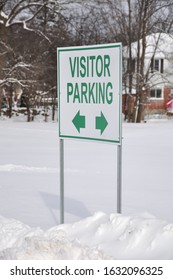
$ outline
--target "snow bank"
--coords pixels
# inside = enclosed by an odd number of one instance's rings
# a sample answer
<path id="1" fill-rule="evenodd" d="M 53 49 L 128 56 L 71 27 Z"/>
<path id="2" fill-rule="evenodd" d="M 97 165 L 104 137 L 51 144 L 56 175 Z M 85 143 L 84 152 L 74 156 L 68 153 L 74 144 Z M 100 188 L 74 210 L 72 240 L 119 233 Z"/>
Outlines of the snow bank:
<path id="1" fill-rule="evenodd" d="M 93 259 L 97 260 L 106 259 L 173 259 L 173 224 L 168 224 L 167 222 L 159 220 L 145 214 L 143 217 L 124 216 L 119 214 L 106 215 L 105 213 L 99 212 L 92 216 L 75 223 L 60 225 L 44 231 L 39 228 L 32 228 L 13 219 L 7 219 L 0 216 L 0 259 L 54 259 L 89 260 Z"/>
<path id="2" fill-rule="evenodd" d="M 111 259 L 111 257 L 106 256 L 104 253 L 94 248 L 90 248 L 87 246 L 82 244 L 74 238 L 74 240 L 69 240 L 65 231 L 61 228 L 57 227 L 46 232 L 43 231 L 39 228 L 32 228 L 20 222 L 13 219 L 7 219 L 3 217 L 0 217 L 0 259 L 3 260 L 16 259 L 14 260 L 30 259 L 41 260 L 48 259 L 61 260 L 68 259 L 72 260 L 83 259 L 83 260 L 94 259 L 98 260 L 103 259 Z"/>

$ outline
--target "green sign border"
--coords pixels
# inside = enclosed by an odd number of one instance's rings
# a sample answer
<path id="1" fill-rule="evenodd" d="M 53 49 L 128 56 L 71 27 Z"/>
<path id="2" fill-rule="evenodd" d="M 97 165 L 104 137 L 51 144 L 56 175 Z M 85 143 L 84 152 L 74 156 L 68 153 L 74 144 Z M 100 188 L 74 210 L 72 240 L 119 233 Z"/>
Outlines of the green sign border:
<path id="1" fill-rule="evenodd" d="M 121 144 L 122 138 L 122 44 L 120 43 L 111 43 L 113 44 L 95 45 L 85 46 L 73 47 L 57 48 L 57 80 L 58 88 L 57 86 L 58 92 L 58 112 L 59 132 L 59 138 L 66 139 L 77 139 L 88 140 L 113 143 L 120 144 Z M 119 96 L 119 140 L 102 139 L 98 138 L 76 136 L 66 135 L 62 135 L 61 133 L 60 120 L 60 115 L 61 110 L 60 105 L 61 104 L 60 99 L 60 82 L 61 84 L 60 77 L 60 58 L 61 52 L 81 51 L 89 50 L 106 49 L 108 48 L 119 48 L 119 91 L 120 89 Z"/>

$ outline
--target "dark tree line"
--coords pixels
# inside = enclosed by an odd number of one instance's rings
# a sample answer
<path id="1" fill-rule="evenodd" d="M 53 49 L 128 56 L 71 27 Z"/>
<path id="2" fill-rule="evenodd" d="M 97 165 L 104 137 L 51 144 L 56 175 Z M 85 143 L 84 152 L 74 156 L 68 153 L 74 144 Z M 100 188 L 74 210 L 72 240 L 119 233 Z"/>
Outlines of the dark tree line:
<path id="1" fill-rule="evenodd" d="M 68 21 L 62 12 L 63 8 L 58 1 L 41 1 L 23 0 L 17 1 L 1 0 L 0 4 L 0 82 L 1 108 L 0 112 L 2 112 L 3 98 L 8 106 L 7 114 L 10 118 L 12 115 L 12 107 L 17 96 L 20 91 L 19 87 L 22 91 L 22 97 L 20 100 L 25 107 L 29 121 L 33 119 L 35 114 L 43 107 L 46 120 L 48 106 L 52 108 L 52 119 L 55 119 L 55 113 L 57 100 L 56 85 L 56 50 L 58 46 L 69 46 L 72 37 L 68 29 Z"/>
<path id="2" fill-rule="evenodd" d="M 127 104 L 130 104 L 130 100 L 132 89 L 135 85 L 137 92 L 134 111 L 127 110 L 127 118 L 131 121 L 140 121 L 142 112 L 143 87 L 147 84 L 147 76 L 144 72 L 144 60 L 146 48 L 146 36 L 154 32 L 163 32 L 172 33 L 173 3 L 171 0 L 106 0 L 76 0 L 72 1 L 68 0 L 0 0 L 0 114 L 2 113 L 3 101 L 4 97 L 8 107 L 7 114 L 11 117 L 14 106 L 20 97 L 21 106 L 25 105 L 28 121 L 32 120 L 35 114 L 44 106 L 44 117 L 47 118 L 48 107 L 52 108 L 52 119 L 55 119 L 55 111 L 57 108 L 57 94 L 56 51 L 57 47 L 61 47 L 79 45 L 85 45 L 115 42 L 122 42 L 123 46 L 128 46 L 128 67 L 124 68 L 123 77 L 123 83 L 128 89 Z M 137 62 L 137 73 L 134 85 L 133 66 L 133 61 L 131 45 L 135 41 L 139 42 L 142 38 L 142 45 L 138 43 Z"/>

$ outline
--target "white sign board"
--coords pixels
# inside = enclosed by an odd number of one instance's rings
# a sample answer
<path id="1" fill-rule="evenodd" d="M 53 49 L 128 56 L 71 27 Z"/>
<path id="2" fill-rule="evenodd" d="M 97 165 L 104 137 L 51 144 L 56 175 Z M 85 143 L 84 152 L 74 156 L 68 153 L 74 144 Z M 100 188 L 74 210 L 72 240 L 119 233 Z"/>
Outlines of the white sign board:
<path id="1" fill-rule="evenodd" d="M 59 114 L 59 138 L 74 138 L 94 140 L 108 142 L 121 143 L 121 106 L 122 62 L 122 52 L 121 43 L 113 44 L 78 47 L 58 48 L 58 92 Z"/>

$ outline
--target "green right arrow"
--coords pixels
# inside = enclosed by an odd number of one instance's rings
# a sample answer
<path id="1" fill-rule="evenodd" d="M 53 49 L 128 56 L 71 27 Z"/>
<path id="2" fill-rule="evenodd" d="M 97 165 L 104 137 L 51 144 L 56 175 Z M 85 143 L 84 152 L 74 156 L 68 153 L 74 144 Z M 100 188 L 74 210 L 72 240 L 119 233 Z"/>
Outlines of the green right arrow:
<path id="1" fill-rule="evenodd" d="M 108 124 L 108 123 L 103 113 L 101 111 L 101 116 L 97 116 L 96 119 L 96 129 L 99 129 L 100 131 L 101 136 L 107 126 Z"/>
<path id="2" fill-rule="evenodd" d="M 85 116 L 80 115 L 80 109 L 75 116 L 72 121 L 74 125 L 80 134 L 80 129 L 83 128 L 85 128 Z"/>

